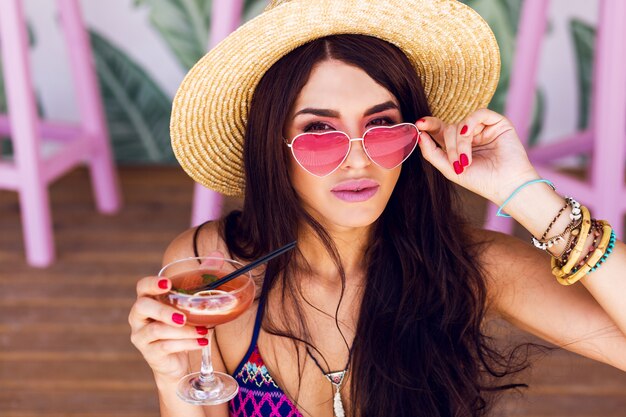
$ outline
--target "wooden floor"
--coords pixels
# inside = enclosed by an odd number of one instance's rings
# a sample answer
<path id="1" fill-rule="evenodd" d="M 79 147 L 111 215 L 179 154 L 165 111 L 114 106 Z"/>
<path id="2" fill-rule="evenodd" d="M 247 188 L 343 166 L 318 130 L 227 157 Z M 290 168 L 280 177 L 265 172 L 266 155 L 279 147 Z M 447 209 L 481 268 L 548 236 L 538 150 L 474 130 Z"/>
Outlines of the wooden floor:
<path id="1" fill-rule="evenodd" d="M 193 185 L 180 170 L 173 168 L 133 168 L 120 168 L 125 204 L 124 210 L 116 216 L 99 215 L 93 207 L 90 184 L 85 170 L 76 170 L 51 186 L 52 207 L 59 260 L 52 267 L 42 270 L 28 268 L 24 260 L 18 201 L 15 193 L 0 191 L 0 417 L 54 417 L 69 416 L 102 417 L 106 416 L 139 417 L 159 415 L 150 371 L 129 341 L 128 312 L 134 298 L 134 288 L 137 278 L 157 272 L 165 245 L 188 225 Z M 523 379 L 532 386 L 523 397 L 509 396 L 495 409 L 494 416 L 557 417 L 626 417 L 626 374 L 619 371 L 563 351 L 558 351 L 535 363 L 534 370 Z M 476 217 L 480 218 L 481 202 L 468 200 Z M 237 201 L 229 199 L 228 206 L 236 205 Z"/>

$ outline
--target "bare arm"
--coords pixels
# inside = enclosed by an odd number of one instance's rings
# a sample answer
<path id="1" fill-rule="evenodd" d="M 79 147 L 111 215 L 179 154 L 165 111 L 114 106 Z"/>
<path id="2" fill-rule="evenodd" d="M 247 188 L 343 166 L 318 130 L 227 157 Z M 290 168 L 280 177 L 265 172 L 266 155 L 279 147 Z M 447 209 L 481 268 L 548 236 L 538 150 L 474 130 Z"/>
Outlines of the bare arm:
<path id="1" fill-rule="evenodd" d="M 619 312 L 619 298 L 624 299 L 625 289 L 607 287 L 603 281 L 620 281 L 619 265 L 624 263 L 623 243 L 617 253 L 613 253 L 605 265 L 580 281 L 585 285 L 564 286 L 558 283 L 550 271 L 550 256 L 515 237 L 493 232 L 483 232 L 489 234 L 493 242 L 484 257 L 489 276 L 490 297 L 494 311 L 516 326 L 545 340 L 568 350 L 626 371 L 626 337 L 617 322 L 624 323 L 624 312 Z M 605 306 L 612 310 L 611 315 Z"/>
<path id="2" fill-rule="evenodd" d="M 626 293 L 626 249 L 622 242 L 617 241 L 613 252 L 601 267 L 572 286 L 561 286 L 550 272 L 550 255 L 521 242 L 515 243 L 513 238 L 500 237 L 502 261 L 496 281 L 498 290 L 502 297 L 499 307 L 502 314 L 518 325 L 556 344 L 583 355 L 607 363 L 626 372 L 626 304 L 624 300 Z M 507 207 L 507 211 L 534 236 L 540 236 L 563 204 L 563 198 L 543 183 L 524 188 Z M 567 214 L 555 224 L 555 230 L 561 230 L 569 220 Z M 562 242 L 550 250 L 557 254 L 566 243 Z"/>

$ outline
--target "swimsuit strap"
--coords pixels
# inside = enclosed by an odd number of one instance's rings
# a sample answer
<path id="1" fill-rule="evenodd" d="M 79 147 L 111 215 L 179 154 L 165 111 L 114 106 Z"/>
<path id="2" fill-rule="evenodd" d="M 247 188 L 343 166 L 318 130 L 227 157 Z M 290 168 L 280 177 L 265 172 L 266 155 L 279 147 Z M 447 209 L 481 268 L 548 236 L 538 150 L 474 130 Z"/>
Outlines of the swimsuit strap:
<path id="1" fill-rule="evenodd" d="M 193 244 L 194 256 L 199 258 L 199 254 L 197 245 L 197 241 L 200 229 L 205 225 L 211 222 L 213 220 L 208 220 L 197 226 L 193 236 Z"/>
<path id="2" fill-rule="evenodd" d="M 265 301 L 265 297 L 261 296 L 259 300 L 254 327 L 253 333 L 248 351 L 246 356 L 249 356 L 257 345 L 257 341 L 260 331 L 264 314 Z"/>
<path id="3" fill-rule="evenodd" d="M 261 296 L 259 300 L 252 337 L 250 343 L 249 347 L 246 353 L 238 365 L 235 369 L 235 375 L 249 359 L 253 352 L 257 347 L 257 341 L 261 326 L 264 313 L 265 297 Z"/>

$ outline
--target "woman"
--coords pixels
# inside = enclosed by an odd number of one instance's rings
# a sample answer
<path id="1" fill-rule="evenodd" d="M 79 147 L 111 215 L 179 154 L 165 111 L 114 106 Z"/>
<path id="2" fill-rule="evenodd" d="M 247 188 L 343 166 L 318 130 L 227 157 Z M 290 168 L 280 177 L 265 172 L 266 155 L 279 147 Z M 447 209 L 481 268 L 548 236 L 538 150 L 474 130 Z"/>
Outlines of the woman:
<path id="1" fill-rule="evenodd" d="M 337 383 L 346 416 L 479 416 L 488 412 L 489 392 L 519 386 L 498 380 L 525 365 L 492 349 L 481 328 L 486 315 L 500 315 L 523 329 L 577 353 L 626 370 L 626 312 L 622 303 L 626 283 L 619 274 L 626 265 L 626 252 L 621 242 L 611 243 L 609 226 L 591 221 L 587 211 L 572 200 L 564 201 L 532 168 L 509 120 L 484 108 L 496 88 L 499 66 L 497 47 L 489 28 L 472 10 L 452 0 L 370 1 L 293 0 L 273 2 L 264 14 L 245 25 L 200 61 L 187 77 L 175 98 L 172 122 L 173 146 L 181 164 L 194 179 L 228 195 L 244 193 L 244 207 L 215 222 L 184 232 L 169 245 L 163 263 L 195 255 L 224 254 L 245 264 L 295 239 L 298 248 L 255 272 L 261 289 L 254 307 L 234 321 L 215 328 L 213 358 L 215 369 L 233 374 L 241 385 L 239 394 L 228 406 L 198 407 L 185 404 L 175 394 L 178 379 L 200 365 L 197 350 L 206 344 L 207 329 L 187 327 L 182 313 L 153 299 L 171 288 L 169 280 L 146 276 L 137 285 L 138 298 L 129 316 L 133 342 L 153 369 L 164 416 L 265 416 L 333 416 L 335 385 L 323 376 L 336 370 L 344 378 Z M 450 183 L 457 184 L 500 205 L 533 235 L 539 250 L 511 237 L 467 226 Z M 576 285 L 564 287 L 586 272 L 585 262 L 596 268 Z M 389 151 L 399 139 L 414 136 L 414 143 Z M 376 139 L 389 139 L 377 149 Z"/>

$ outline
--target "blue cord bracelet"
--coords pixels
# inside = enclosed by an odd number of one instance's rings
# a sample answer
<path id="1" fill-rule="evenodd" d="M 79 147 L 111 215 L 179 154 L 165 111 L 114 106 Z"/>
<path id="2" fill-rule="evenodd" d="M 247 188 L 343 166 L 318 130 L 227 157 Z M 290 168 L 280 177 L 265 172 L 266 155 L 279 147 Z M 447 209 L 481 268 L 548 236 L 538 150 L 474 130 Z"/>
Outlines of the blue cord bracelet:
<path id="1" fill-rule="evenodd" d="M 527 186 L 536 183 L 547 183 L 554 191 L 556 188 L 552 182 L 548 180 L 544 179 L 538 179 L 532 180 L 527 182 L 523 184 L 513 191 L 513 192 L 502 204 L 499 208 L 497 212 L 497 217 L 503 217 L 510 218 L 511 216 L 502 212 L 503 208 L 512 200 L 514 196 Z"/>

